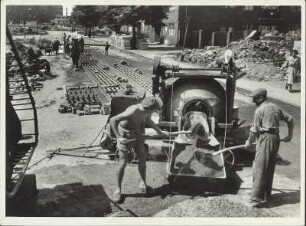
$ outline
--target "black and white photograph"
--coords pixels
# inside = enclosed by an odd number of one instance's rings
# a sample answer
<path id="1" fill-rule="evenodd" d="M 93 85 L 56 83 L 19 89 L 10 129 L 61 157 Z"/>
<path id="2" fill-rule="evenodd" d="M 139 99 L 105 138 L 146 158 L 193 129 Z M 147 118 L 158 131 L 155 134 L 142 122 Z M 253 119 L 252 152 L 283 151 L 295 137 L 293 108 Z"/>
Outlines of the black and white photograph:
<path id="1" fill-rule="evenodd" d="M 0 225 L 123 225 L 127 224 L 156 225 L 193 224 L 198 225 L 225 224 L 234 225 L 305 225 L 305 1 L 222 1 L 218 2 L 200 1 L 148 1 L 143 3 L 136 1 L 17 1 L 1 1 L 1 166 Z"/>

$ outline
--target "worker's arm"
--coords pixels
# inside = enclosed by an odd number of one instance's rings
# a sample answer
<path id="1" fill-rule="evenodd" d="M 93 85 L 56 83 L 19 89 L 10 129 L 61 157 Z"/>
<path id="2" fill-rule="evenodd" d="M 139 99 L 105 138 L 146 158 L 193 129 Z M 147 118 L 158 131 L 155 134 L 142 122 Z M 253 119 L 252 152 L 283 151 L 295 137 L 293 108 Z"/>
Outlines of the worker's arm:
<path id="1" fill-rule="evenodd" d="M 288 135 L 282 139 L 280 139 L 284 142 L 288 142 L 292 140 L 293 135 L 294 123 L 293 119 L 291 120 L 288 122 L 287 121 L 288 131 Z"/>
<path id="2" fill-rule="evenodd" d="M 280 113 L 280 119 L 286 122 L 287 123 L 288 131 L 288 135 L 282 139 L 281 140 L 281 141 L 286 142 L 292 141 L 291 140 L 293 136 L 294 122 L 292 115 L 289 114 L 280 108 L 279 107 Z"/>
<path id="3" fill-rule="evenodd" d="M 147 125 L 152 128 L 160 135 L 167 137 L 169 137 L 169 133 L 167 131 L 163 131 L 154 123 L 150 117 L 149 116 L 146 120 Z"/>
<path id="4" fill-rule="evenodd" d="M 257 137 L 257 134 L 252 132 L 250 132 L 249 137 L 246 142 L 245 144 L 245 148 L 248 148 L 252 146 L 253 144 L 253 142 L 254 144 Z"/>
<path id="5" fill-rule="evenodd" d="M 120 122 L 121 121 L 127 119 L 128 119 L 129 114 L 130 114 L 128 110 L 127 108 L 127 110 L 117 115 L 112 117 L 110 120 L 110 125 L 114 132 L 117 138 L 121 137 L 120 136 L 119 129 L 118 131 L 118 126 Z"/>
<path id="6" fill-rule="evenodd" d="M 258 136 L 260 131 L 261 118 L 260 114 L 262 113 L 260 111 L 256 110 L 255 112 L 253 124 L 251 128 L 250 129 L 250 133 L 248 138 L 245 144 L 245 148 L 248 148 L 252 146 Z"/>
<path id="7" fill-rule="evenodd" d="M 281 67 L 281 70 L 283 70 L 283 69 L 288 67 L 288 62 L 289 64 L 288 59 L 286 59 L 286 60 Z"/>

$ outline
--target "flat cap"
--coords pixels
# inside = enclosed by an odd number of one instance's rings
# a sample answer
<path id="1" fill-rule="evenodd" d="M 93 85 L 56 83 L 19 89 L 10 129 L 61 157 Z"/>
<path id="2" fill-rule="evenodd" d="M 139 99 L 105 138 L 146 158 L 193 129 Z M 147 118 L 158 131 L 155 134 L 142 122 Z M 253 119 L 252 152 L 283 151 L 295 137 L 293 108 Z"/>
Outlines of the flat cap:
<path id="1" fill-rule="evenodd" d="M 141 103 L 145 109 L 149 109 L 151 110 L 156 109 L 160 109 L 163 105 L 163 103 L 161 99 L 159 98 L 154 97 L 150 96 L 152 97 L 147 97 L 143 99 Z"/>
<path id="2" fill-rule="evenodd" d="M 254 97 L 265 96 L 266 98 L 267 94 L 267 90 L 263 88 L 259 88 L 255 90 L 254 90 L 251 95 L 251 97 L 256 98 Z"/>

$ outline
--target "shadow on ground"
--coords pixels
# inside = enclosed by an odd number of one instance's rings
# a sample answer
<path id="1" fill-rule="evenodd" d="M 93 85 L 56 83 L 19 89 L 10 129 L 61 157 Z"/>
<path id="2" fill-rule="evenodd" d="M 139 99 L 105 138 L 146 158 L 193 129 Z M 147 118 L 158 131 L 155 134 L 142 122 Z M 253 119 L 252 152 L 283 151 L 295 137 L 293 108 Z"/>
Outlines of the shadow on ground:
<path id="1" fill-rule="evenodd" d="M 58 185 L 51 189 L 43 189 L 39 190 L 37 208 L 37 216 L 43 217 L 102 217 L 112 212 L 110 201 L 102 185 L 91 185 L 85 186 L 81 183 L 74 183 L 70 184 Z"/>
<path id="2" fill-rule="evenodd" d="M 188 196 L 192 199 L 194 197 L 199 197 L 217 196 L 221 194 L 237 194 L 241 185 L 242 181 L 241 179 L 234 170 L 227 171 L 227 178 L 223 179 L 207 178 L 196 177 L 178 176 L 173 176 L 168 179 L 169 183 L 156 188 L 152 190 L 149 194 L 139 193 L 127 194 L 123 194 L 123 199 L 121 200 L 122 204 L 126 198 L 131 197 L 145 197 L 149 198 L 158 196 L 163 199 L 177 195 L 181 195 Z"/>
<path id="3" fill-rule="evenodd" d="M 271 208 L 286 205 L 291 204 L 295 204 L 300 203 L 300 192 L 299 190 L 286 192 L 281 190 L 277 190 L 281 192 L 280 193 L 274 194 L 272 195 L 270 200 L 269 201 L 264 207 L 267 208 Z M 273 190 L 275 190 L 274 188 Z"/>
<path id="4" fill-rule="evenodd" d="M 81 183 L 74 183 L 55 186 L 54 188 L 48 188 L 37 190 L 36 187 L 36 182 L 35 175 L 27 175 L 24 183 L 15 198 L 11 200 L 7 200 L 6 212 L 7 216 L 30 217 L 102 217 L 112 212 L 110 201 L 102 185 L 91 185 L 85 186 Z"/>

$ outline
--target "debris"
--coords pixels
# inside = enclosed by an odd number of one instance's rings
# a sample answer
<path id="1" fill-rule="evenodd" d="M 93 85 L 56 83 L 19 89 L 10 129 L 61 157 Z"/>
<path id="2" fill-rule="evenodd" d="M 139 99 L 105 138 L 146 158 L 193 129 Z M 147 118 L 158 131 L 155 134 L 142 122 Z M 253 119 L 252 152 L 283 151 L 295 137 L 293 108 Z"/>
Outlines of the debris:
<path id="1" fill-rule="evenodd" d="M 245 76 L 250 79 L 255 79 L 259 81 L 266 80 L 282 80 L 280 67 L 293 48 L 295 40 L 300 40 L 300 33 L 297 31 L 293 32 L 289 32 L 286 34 L 282 34 L 277 32 L 263 33 L 259 40 L 254 40 L 250 37 L 256 36 L 257 32 L 253 31 L 246 40 L 243 40 L 231 43 L 231 47 L 236 56 L 235 62 L 236 66 L 241 72 L 240 77 Z M 186 49 L 176 55 L 178 60 L 195 64 L 208 68 L 220 68 L 224 59 L 224 54 L 226 47 L 210 46 L 205 49 Z M 279 74 L 278 77 L 274 75 Z"/>
<path id="2" fill-rule="evenodd" d="M 125 60 L 121 60 L 120 63 L 122 65 L 127 65 L 127 62 Z"/>

